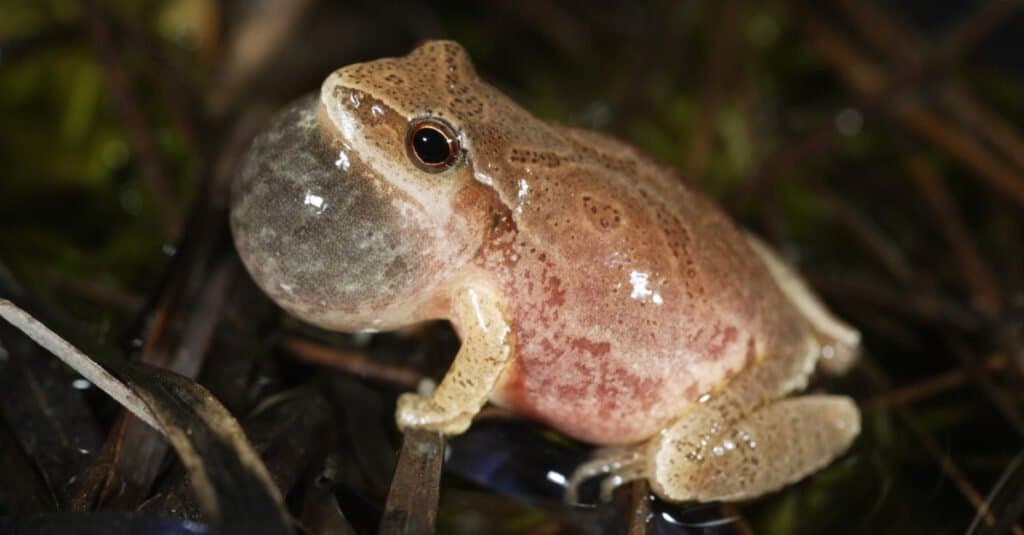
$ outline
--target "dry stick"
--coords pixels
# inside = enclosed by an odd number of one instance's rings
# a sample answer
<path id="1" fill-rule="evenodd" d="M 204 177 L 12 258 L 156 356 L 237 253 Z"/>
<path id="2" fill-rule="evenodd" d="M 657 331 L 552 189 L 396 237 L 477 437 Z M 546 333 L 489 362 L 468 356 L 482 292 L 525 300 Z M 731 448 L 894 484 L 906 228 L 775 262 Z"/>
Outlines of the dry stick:
<path id="1" fill-rule="evenodd" d="M 258 110 L 242 116 L 216 150 L 218 155 L 203 185 L 203 194 L 196 197 L 202 200 L 189 227 L 182 250 L 158 298 L 146 334 L 139 361 L 156 367 L 165 368 L 187 376 L 194 376 L 201 366 L 228 292 L 239 271 L 234 254 L 221 255 L 226 238 L 223 224 L 227 201 L 227 184 L 246 143 L 258 126 L 254 118 L 263 114 Z M 95 471 L 111 474 L 101 495 L 105 502 L 120 500 L 125 503 L 104 505 L 134 507 L 132 501 L 151 487 L 168 445 L 132 419 L 116 426 L 108 438 L 108 443 L 117 442 L 110 449 L 114 456 L 111 466 L 97 466 Z M 94 488 L 83 486 L 79 502 L 84 503 L 93 499 L 89 494 Z M 126 481 L 132 486 L 126 490 L 122 487 Z"/>
<path id="2" fill-rule="evenodd" d="M 253 78 L 275 57 L 294 34 L 315 3 L 311 0 L 273 0 L 253 4 L 252 12 L 248 17 L 242 18 L 231 42 L 227 45 L 222 64 L 217 70 L 218 76 L 208 96 L 208 102 L 214 116 L 222 116 L 243 93 Z"/>
<path id="3" fill-rule="evenodd" d="M 969 97 L 966 91 L 956 84 L 951 84 L 940 89 L 940 102 L 962 122 L 973 128 L 976 133 L 982 136 L 994 147 L 998 149 L 1020 169 L 1024 171 L 1024 138 L 1011 124 L 989 111 L 983 108 L 974 100 Z"/>
<path id="4" fill-rule="evenodd" d="M 859 403 L 860 409 L 865 412 L 888 409 L 898 405 L 909 405 L 962 387 L 971 380 L 968 374 L 962 367 L 950 371 L 920 380 L 912 384 L 892 389 L 884 393 L 867 399 Z M 985 359 L 981 368 L 987 373 L 998 373 L 1006 368 L 1008 360 L 1005 354 L 994 354 Z"/>
<path id="5" fill-rule="evenodd" d="M 939 91 L 940 103 L 962 121 L 974 127 L 977 134 L 1005 153 L 1011 161 L 1011 165 L 1003 166 L 992 153 L 974 139 L 960 134 L 954 127 L 942 122 L 937 116 L 919 113 L 910 114 L 909 119 L 930 134 L 926 136 L 962 159 L 975 162 L 976 168 L 988 168 L 990 176 L 998 173 L 1001 181 L 1011 186 L 1018 184 L 1011 192 L 1024 190 L 1024 141 L 1012 126 L 983 109 L 966 91 L 954 86 L 945 86 Z M 861 31 L 878 51 L 884 53 L 893 50 L 910 50 L 921 56 L 928 43 L 912 29 L 904 27 L 870 1 L 843 0 L 842 4 Z M 979 41 L 985 28 L 990 30 L 1016 10 L 1020 4 L 994 6 L 997 2 L 993 2 L 978 11 L 940 46 L 939 59 L 951 59 L 966 54 L 967 47 Z M 976 249 L 970 258 L 976 260 L 977 265 L 969 267 L 977 278 L 973 281 L 975 292 L 975 307 L 994 318 L 1002 307 L 1002 295 Z M 1010 422 L 1021 422 L 1016 404 L 1006 402 L 1004 392 L 987 381 L 983 374 L 975 371 L 976 363 L 968 362 L 983 391 Z M 959 237 L 948 233 L 956 251 L 956 240 L 963 240 L 962 244 L 972 249 L 969 234 L 964 230 Z M 1010 343 L 1009 351 L 1020 351 Z M 1021 198 L 1018 193 L 1013 199 L 1019 203 Z M 939 215 L 957 215 L 954 211 Z M 952 208 L 955 204 L 950 200 L 947 205 Z M 971 255 L 970 251 L 964 250 L 961 254 Z M 970 284 L 972 274 L 968 272 L 967 277 Z M 932 180 L 935 185 L 942 184 L 937 180 Z"/>
<path id="6" fill-rule="evenodd" d="M 954 200 L 935 171 L 934 167 L 923 155 L 914 155 L 906 162 L 909 172 L 936 217 L 937 222 L 955 254 L 972 295 L 972 305 L 989 316 L 995 316 L 1002 305 L 1002 298 L 995 279 L 970 235 Z"/>
<path id="7" fill-rule="evenodd" d="M 180 299 L 180 292 L 164 292 L 140 358 L 141 362 L 191 378 L 197 375 L 218 323 L 231 283 L 237 277 L 239 268 L 233 255 L 225 255 L 215 266 L 209 276 L 188 277 L 188 282 L 204 281 L 203 291 L 186 302 Z M 159 473 L 169 445 L 137 422 L 130 419 L 114 427 L 117 432 L 109 435 L 107 440 L 120 443 L 112 450 L 117 452 L 110 466 L 97 466 L 95 470 L 108 474 L 99 499 L 108 507 L 134 507 L 138 498 L 148 492 Z M 82 487 L 79 502 L 93 499 L 85 494 L 97 489 Z M 191 307 L 188 318 L 178 320 L 184 307 Z"/>
<path id="8" fill-rule="evenodd" d="M 742 25 L 738 23 L 744 19 L 746 0 L 727 0 L 719 6 L 718 21 L 711 44 L 711 54 L 703 78 L 704 82 L 697 124 L 691 136 L 685 160 L 684 177 L 696 184 L 702 180 L 712 150 L 715 124 L 722 97 L 723 85 L 727 84 L 737 64 L 737 51 L 742 33 L 734 30 Z"/>
<path id="9" fill-rule="evenodd" d="M 137 313 L 143 306 L 143 298 L 137 295 L 101 282 L 74 278 L 54 270 L 45 274 L 47 280 L 58 290 L 64 290 L 78 297 L 109 308 L 116 309 L 129 313 Z"/>
<path id="10" fill-rule="evenodd" d="M 980 332 L 987 326 L 984 320 L 977 312 L 958 302 L 954 302 L 937 295 L 923 294 L 908 294 L 883 285 L 875 281 L 853 276 L 838 276 L 821 273 L 808 272 L 804 275 L 812 285 L 826 294 L 867 304 L 893 312 L 898 312 L 919 321 L 942 327 L 951 327 L 968 332 Z"/>
<path id="11" fill-rule="evenodd" d="M 928 49 L 928 41 L 912 28 L 899 22 L 873 2 L 860 0 L 840 0 L 841 6 L 876 51 L 882 54 L 902 53 L 900 58 L 908 65 L 903 79 L 916 79 L 949 67 L 965 55 L 998 25 L 1004 22 L 1024 4 L 1018 1 L 1006 1 L 998 0 L 986 3 L 956 28 L 926 57 L 923 51 Z M 976 134 L 984 139 L 1015 164 L 1024 173 L 1024 138 L 1011 124 L 984 108 L 960 84 L 946 84 L 940 88 L 938 104 L 960 121 L 973 128 Z"/>
<path id="12" fill-rule="evenodd" d="M 121 404 L 141 420 L 157 431 L 164 433 L 163 429 L 145 403 L 128 387 L 87 356 L 33 317 L 6 299 L 0 299 L 0 315 L 12 325 L 20 330 L 42 347 L 54 355 Z"/>
<path id="13" fill-rule="evenodd" d="M 640 479 L 630 483 L 630 511 L 628 515 L 628 526 L 627 531 L 628 535 L 646 535 L 650 530 L 650 519 L 651 513 L 649 496 L 650 492 L 649 484 L 646 479 Z"/>
<path id="14" fill-rule="evenodd" d="M 942 41 L 936 55 L 939 61 L 952 62 L 965 56 L 995 30 L 999 26 L 1011 18 L 1024 4 L 1018 0 L 992 0 L 985 3 L 969 16 Z"/>
<path id="15" fill-rule="evenodd" d="M 902 250 L 894 241 L 890 239 L 874 220 L 841 197 L 819 193 L 819 197 L 828 208 L 833 218 L 844 225 L 863 246 L 884 267 L 887 272 L 902 283 L 909 284 L 915 282 L 915 274 Z"/>
<path id="16" fill-rule="evenodd" d="M 161 160 L 151 129 L 146 122 L 110 38 L 107 22 L 100 6 L 93 0 L 81 0 L 90 38 L 100 58 L 106 80 L 113 93 L 130 142 L 134 147 L 152 189 L 157 206 L 166 228 L 165 238 L 174 238 L 179 234 L 182 224 L 181 212 Z"/>
<path id="17" fill-rule="evenodd" d="M 906 101 L 890 109 L 890 114 L 911 130 L 952 155 L 974 171 L 992 187 L 1003 192 L 1024 207 L 1024 180 L 1018 172 L 997 159 L 985 146 L 934 114 L 918 101 Z M 881 94 L 884 89 L 884 73 L 871 61 L 815 14 L 806 11 L 801 17 L 805 31 L 809 34 L 816 48 L 840 75 L 848 85 L 861 95 L 869 98 Z"/>
<path id="18" fill-rule="evenodd" d="M 1005 510 L 1007 514 L 1000 514 L 1000 522 L 994 527 L 984 527 L 980 525 L 982 519 L 976 516 L 966 531 L 966 535 L 995 534 L 1005 533 L 1010 527 L 1010 523 L 1024 515 L 1024 450 L 1022 450 L 1008 465 L 986 498 L 987 503 L 992 504 L 992 508 L 997 514 Z M 1013 531 L 1018 535 L 1023 531 L 1019 525 Z"/>
<path id="19" fill-rule="evenodd" d="M 390 487 L 384 513 L 380 524 L 379 533 L 383 535 L 407 535 L 433 533 L 435 524 L 439 499 L 440 480 L 445 448 L 445 437 L 440 433 L 416 429 L 407 429 L 404 433 L 402 448 Z"/>
<path id="20" fill-rule="evenodd" d="M 885 88 L 875 92 L 861 103 L 865 111 L 888 107 L 894 98 L 918 85 L 935 70 L 949 65 L 953 60 L 962 56 L 983 36 L 980 31 L 986 28 L 990 31 L 995 24 L 1004 20 L 1011 13 L 986 7 L 962 25 L 940 49 L 941 53 L 922 60 L 917 56 L 908 54 L 917 47 L 905 39 L 906 34 L 912 33 L 910 29 L 901 27 L 873 3 L 856 0 L 839 0 L 842 6 L 864 36 L 882 53 L 901 53 L 901 59 L 910 63 L 909 67 L 887 81 Z M 939 91 L 940 102 L 961 121 L 974 127 L 976 132 L 1024 170 L 1024 140 L 1010 124 L 983 108 L 964 91 L 945 87 Z M 741 200 L 747 201 L 777 179 L 783 172 L 808 159 L 832 152 L 838 147 L 839 138 L 830 120 L 825 122 L 810 133 L 771 157 L 758 171 L 747 187 L 740 192 Z M 960 32 L 973 35 L 969 38 L 955 37 Z M 1002 19 L 996 20 L 995 11 L 1002 13 Z"/>
<path id="21" fill-rule="evenodd" d="M 27 313 L 9 301 L 0 299 L 0 316 L 109 395 L 138 418 L 159 432 L 173 444 L 192 481 L 193 488 L 206 515 L 217 523 L 241 520 L 236 506 L 232 512 L 233 517 L 224 519 L 220 498 L 226 491 L 227 497 L 252 503 L 254 498 L 272 503 L 276 508 L 280 524 L 264 526 L 268 533 L 288 532 L 286 513 L 281 494 L 259 456 L 248 442 L 240 426 L 209 392 L 181 376 L 157 370 L 143 372 L 141 368 L 129 374 L 129 363 L 106 362 L 127 375 L 132 383 L 143 386 L 136 392 L 82 352 Z M 205 453 L 234 456 L 233 460 L 261 485 L 267 493 L 262 495 L 259 488 L 252 494 L 252 481 L 238 480 L 239 473 L 233 471 L 228 477 L 204 466 L 196 446 L 205 446 Z M 221 526 L 219 532 L 236 533 L 240 530 L 231 524 Z M 191 414 L 198 414 L 201 429 L 192 428 Z M 190 412 L 181 410 L 181 403 L 188 404 Z"/>
<path id="22" fill-rule="evenodd" d="M 1024 439 L 1024 420 L 1018 411 L 1016 402 L 1006 392 L 995 385 L 990 376 L 979 367 L 977 358 L 968 347 L 951 335 L 946 335 L 946 344 L 960 363 L 961 367 L 967 370 L 972 380 L 988 398 L 1020 437 Z"/>
<path id="23" fill-rule="evenodd" d="M 982 517 L 987 525 L 991 526 L 995 524 L 995 519 L 989 510 L 981 494 L 977 491 L 963 472 L 953 461 L 934 437 L 907 406 L 900 404 L 895 406 L 896 412 L 915 436 L 936 463 L 944 475 L 953 482 L 956 487 L 964 497 L 975 509 L 978 515 Z M 875 388 L 884 392 L 892 390 L 892 380 L 870 359 L 864 356 L 858 369 L 862 370 Z"/>
<path id="24" fill-rule="evenodd" d="M 421 374 L 411 369 L 382 362 L 368 357 L 356 351 L 336 348 L 294 337 L 285 339 L 281 344 L 286 351 L 298 360 L 331 368 L 348 374 L 379 381 L 408 390 L 415 390 L 423 378 Z"/>

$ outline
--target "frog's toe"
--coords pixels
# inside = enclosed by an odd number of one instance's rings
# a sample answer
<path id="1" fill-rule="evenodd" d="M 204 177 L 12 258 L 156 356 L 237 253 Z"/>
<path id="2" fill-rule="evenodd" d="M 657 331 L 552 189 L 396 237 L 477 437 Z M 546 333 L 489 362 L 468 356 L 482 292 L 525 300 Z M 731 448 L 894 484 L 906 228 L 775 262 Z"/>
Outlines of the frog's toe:
<path id="1" fill-rule="evenodd" d="M 432 400 L 413 393 L 406 393 L 399 397 L 396 409 L 395 417 L 397 425 L 403 431 L 408 428 L 414 428 L 440 432 L 449 435 L 457 435 L 466 431 L 471 424 L 473 418 L 473 414 L 462 412 L 452 412 L 441 407 Z"/>
<path id="2" fill-rule="evenodd" d="M 574 471 L 568 482 L 564 497 L 566 504 L 574 505 L 579 503 L 579 488 L 582 483 L 594 477 L 605 475 L 607 477 L 602 481 L 600 498 L 603 503 L 609 501 L 615 488 L 627 482 L 644 477 L 644 462 L 642 446 L 630 446 L 626 447 L 612 447 L 595 450 L 591 456 L 591 460 L 580 464 Z"/>

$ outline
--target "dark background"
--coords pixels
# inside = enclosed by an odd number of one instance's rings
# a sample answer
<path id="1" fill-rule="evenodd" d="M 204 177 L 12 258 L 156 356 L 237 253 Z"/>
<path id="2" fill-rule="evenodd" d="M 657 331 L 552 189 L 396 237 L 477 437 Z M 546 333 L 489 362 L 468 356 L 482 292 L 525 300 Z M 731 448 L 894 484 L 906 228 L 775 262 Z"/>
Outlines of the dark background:
<path id="1" fill-rule="evenodd" d="M 446 325 L 433 325 L 372 339 L 318 332 L 278 313 L 253 287 L 232 254 L 224 217 L 225 187 L 248 140 L 283 103 L 316 90 L 327 73 L 343 64 L 406 52 L 424 38 L 446 37 L 467 46 L 480 74 L 543 118 L 610 132 L 679 168 L 686 181 L 712 195 L 741 223 L 767 237 L 803 272 L 834 310 L 865 334 L 864 363 L 847 377 L 811 386 L 854 396 L 864 412 L 864 432 L 847 456 L 805 481 L 753 503 L 667 510 L 677 523 L 660 518 L 657 529 L 698 532 L 812 533 L 817 532 L 957 533 L 969 529 L 1024 533 L 1016 520 L 1024 507 L 1024 97 L 1024 4 L 1010 1 L 653 1 L 335 2 L 311 0 L 0 0 L 0 296 L 18 291 L 69 319 L 95 344 L 197 377 L 241 419 L 250 422 L 271 399 L 282 414 L 257 442 L 271 471 L 286 464 L 288 505 L 312 531 L 308 490 L 329 471 L 333 498 L 357 531 L 374 531 L 399 440 L 389 418 L 394 397 L 425 375 L 439 378 L 458 343 Z M 75 390 L 63 369 L 24 362 L 1 366 L 0 479 L 19 491 L 0 489 L 0 514 L 61 509 L 135 511 L 174 518 L 189 509 L 151 500 L 175 485 L 173 454 L 124 454 L 108 469 L 98 469 L 115 443 L 137 452 L 148 439 L 118 438 L 118 411 L 93 389 Z M 582 458 L 585 447 L 496 413 L 458 441 L 442 483 L 439 527 L 446 532 L 556 533 L 618 530 L 628 522 L 629 503 L 581 512 L 564 509 L 542 481 L 549 468 Z M 111 491 L 126 473 L 150 474 Z M 2 338 L 10 355 L 20 356 L 10 337 Z M 51 439 L 60 429 L 73 439 Z"/>

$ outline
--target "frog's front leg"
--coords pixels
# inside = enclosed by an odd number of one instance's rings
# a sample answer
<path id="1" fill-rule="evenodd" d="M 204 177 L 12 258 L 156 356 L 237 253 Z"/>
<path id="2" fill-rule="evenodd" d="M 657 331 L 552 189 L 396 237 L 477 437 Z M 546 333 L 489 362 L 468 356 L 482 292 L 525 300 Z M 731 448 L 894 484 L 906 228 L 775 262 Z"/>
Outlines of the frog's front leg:
<path id="1" fill-rule="evenodd" d="M 453 312 L 463 334 L 462 345 L 445 377 L 429 397 L 408 393 L 399 397 L 396 416 L 399 429 L 413 427 L 442 432 L 449 435 L 460 434 L 468 428 L 473 418 L 487 401 L 488 397 L 508 363 L 511 350 L 510 329 L 495 293 L 484 286 L 458 290 L 453 300 Z"/>

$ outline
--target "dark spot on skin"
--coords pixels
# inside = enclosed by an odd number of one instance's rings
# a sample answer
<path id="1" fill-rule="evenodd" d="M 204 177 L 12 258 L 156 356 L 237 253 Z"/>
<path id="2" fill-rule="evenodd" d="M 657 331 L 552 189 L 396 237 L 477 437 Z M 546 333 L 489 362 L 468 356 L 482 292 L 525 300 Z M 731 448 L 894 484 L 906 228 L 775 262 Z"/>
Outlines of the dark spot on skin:
<path id="1" fill-rule="evenodd" d="M 573 338 L 570 342 L 570 347 L 578 351 L 588 353 L 594 357 L 600 357 L 606 355 L 610 352 L 611 346 L 610 342 L 595 342 L 586 338 Z"/>
<path id="2" fill-rule="evenodd" d="M 707 345 L 708 355 L 712 360 L 719 360 L 725 356 L 726 349 L 735 341 L 738 335 L 737 329 L 732 326 L 725 327 L 724 329 L 720 326 L 716 326 L 713 330 Z"/>
<path id="3" fill-rule="evenodd" d="M 748 368 L 754 365 L 757 358 L 755 338 L 749 337 L 747 344 L 747 349 L 744 360 L 744 368 Z"/>

